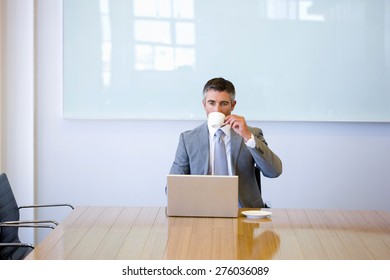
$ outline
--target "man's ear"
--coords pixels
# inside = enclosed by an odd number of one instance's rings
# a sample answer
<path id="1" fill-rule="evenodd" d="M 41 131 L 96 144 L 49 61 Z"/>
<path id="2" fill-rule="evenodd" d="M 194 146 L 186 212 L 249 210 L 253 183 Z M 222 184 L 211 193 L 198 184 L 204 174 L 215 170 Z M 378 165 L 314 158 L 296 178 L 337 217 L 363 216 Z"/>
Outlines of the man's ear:
<path id="1" fill-rule="evenodd" d="M 236 100 L 232 103 L 232 107 L 231 111 L 233 111 L 236 105 Z"/>

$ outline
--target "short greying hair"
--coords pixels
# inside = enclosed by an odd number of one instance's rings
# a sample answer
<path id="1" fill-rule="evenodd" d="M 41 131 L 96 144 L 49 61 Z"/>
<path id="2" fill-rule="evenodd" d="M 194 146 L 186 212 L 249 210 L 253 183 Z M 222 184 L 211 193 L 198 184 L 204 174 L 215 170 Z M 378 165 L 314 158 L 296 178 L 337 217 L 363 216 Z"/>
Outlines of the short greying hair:
<path id="1" fill-rule="evenodd" d="M 223 78 L 219 77 L 218 78 L 214 78 L 208 81 L 205 85 L 203 89 L 203 101 L 205 101 L 207 93 L 208 90 L 212 89 L 216 91 L 225 91 L 229 94 L 232 104 L 235 100 L 235 88 L 233 84 L 229 81 Z"/>

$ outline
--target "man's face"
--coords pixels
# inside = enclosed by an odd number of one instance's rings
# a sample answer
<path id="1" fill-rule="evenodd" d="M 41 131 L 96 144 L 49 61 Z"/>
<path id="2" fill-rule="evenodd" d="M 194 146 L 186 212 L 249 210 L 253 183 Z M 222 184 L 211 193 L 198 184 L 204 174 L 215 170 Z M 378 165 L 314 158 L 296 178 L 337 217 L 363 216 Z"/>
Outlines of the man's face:
<path id="1" fill-rule="evenodd" d="M 207 115 L 211 112 L 220 112 L 224 114 L 226 115 L 224 116 L 230 115 L 234 108 L 236 103 L 236 100 L 232 103 L 230 99 L 229 94 L 225 91 L 216 91 L 212 89 L 211 89 L 207 91 L 206 99 L 203 102 L 204 107 Z"/>

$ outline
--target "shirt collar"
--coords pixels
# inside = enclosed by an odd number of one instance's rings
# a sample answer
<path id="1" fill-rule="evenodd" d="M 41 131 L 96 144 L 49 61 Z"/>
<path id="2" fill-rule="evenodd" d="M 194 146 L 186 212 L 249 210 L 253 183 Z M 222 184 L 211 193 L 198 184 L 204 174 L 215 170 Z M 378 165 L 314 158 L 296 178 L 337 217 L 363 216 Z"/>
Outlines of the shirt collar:
<path id="1" fill-rule="evenodd" d="M 227 137 L 230 137 L 231 132 L 230 130 L 231 126 L 230 125 L 226 125 L 220 128 L 223 132 L 224 132 Z M 208 129 L 211 136 L 214 136 L 215 133 L 218 129 L 211 127 L 213 126 L 208 125 Z"/>

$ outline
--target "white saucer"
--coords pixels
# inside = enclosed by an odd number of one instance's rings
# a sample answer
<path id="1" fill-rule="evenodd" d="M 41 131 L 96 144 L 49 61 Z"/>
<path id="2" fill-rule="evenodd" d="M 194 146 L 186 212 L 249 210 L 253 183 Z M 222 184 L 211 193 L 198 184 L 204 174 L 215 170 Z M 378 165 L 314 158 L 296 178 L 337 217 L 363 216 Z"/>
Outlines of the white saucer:
<path id="1" fill-rule="evenodd" d="M 249 218 L 264 218 L 270 216 L 271 216 L 272 213 L 268 211 L 260 210 L 248 210 L 246 211 L 242 211 L 241 213 Z"/>

